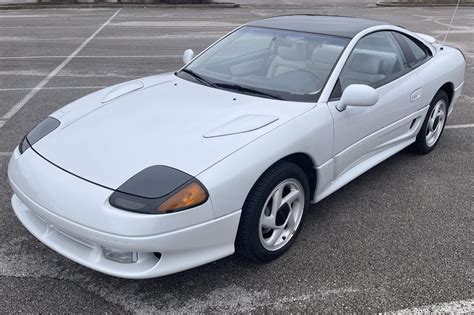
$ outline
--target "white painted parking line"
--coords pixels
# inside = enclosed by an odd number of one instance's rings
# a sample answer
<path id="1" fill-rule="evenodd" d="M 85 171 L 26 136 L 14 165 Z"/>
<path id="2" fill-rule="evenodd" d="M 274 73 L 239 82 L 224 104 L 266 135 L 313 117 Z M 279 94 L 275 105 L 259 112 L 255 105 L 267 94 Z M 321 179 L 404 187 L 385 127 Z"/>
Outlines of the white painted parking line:
<path id="1" fill-rule="evenodd" d="M 12 152 L 0 152 L 0 157 L 7 157 L 11 156 Z"/>
<path id="2" fill-rule="evenodd" d="M 65 90 L 84 89 L 101 89 L 106 87 L 108 86 L 78 86 L 76 87 L 51 87 L 35 88 L 37 87 L 31 88 L 10 88 L 0 89 L 0 92 L 19 91 L 32 90 L 38 89 L 39 90 Z"/>
<path id="3" fill-rule="evenodd" d="M 453 314 L 470 313 L 474 312 L 474 299 L 471 300 L 457 301 L 445 303 L 442 303 L 415 308 L 405 309 L 388 313 L 395 314 L 431 314 L 436 313 L 434 314 L 446 313 Z"/>
<path id="4" fill-rule="evenodd" d="M 53 14 L 5 14 L 0 15 L 0 18 L 10 18 L 19 19 L 26 18 L 31 19 L 38 18 L 42 19 L 47 18 L 69 18 L 73 16 L 72 14 L 60 14 L 57 13 Z M 0 1 L 0 3 L 2 2 L 4 1 Z M 16 2 L 20 2 L 22 1 L 18 1 Z"/>
<path id="5" fill-rule="evenodd" d="M 123 56 L 120 55 L 108 56 L 105 55 L 103 56 L 81 55 L 73 57 L 76 59 L 81 58 L 179 58 L 183 56 L 181 55 L 135 55 L 129 56 L 131 55 Z M 14 60 L 35 59 L 59 59 L 66 58 L 69 56 L 9 56 L 5 57 L 0 57 L 0 60 Z"/>
<path id="6" fill-rule="evenodd" d="M 445 129 L 459 129 L 470 128 L 474 128 L 474 124 L 461 124 L 457 125 L 447 125 L 446 124 Z"/>
<path id="7" fill-rule="evenodd" d="M 240 23 L 228 22 L 223 21 L 199 20 L 180 20 L 172 19 L 174 20 L 169 20 L 155 21 L 151 20 L 135 21 L 127 21 L 115 22 L 110 24 L 111 27 L 163 27 L 178 28 L 182 27 L 187 28 L 191 25 L 194 27 L 236 27 L 241 25 Z"/>
<path id="8" fill-rule="evenodd" d="M 121 9 L 119 9 L 104 23 L 89 37 L 73 52 L 59 65 L 52 71 L 39 83 L 22 99 L 9 110 L 6 114 L 1 117 L 0 124 L 0 129 L 4 126 L 6 122 L 14 116 L 32 97 L 36 95 L 38 91 L 42 89 L 50 80 L 66 66 L 94 37 L 118 15 Z"/>
<path id="9" fill-rule="evenodd" d="M 95 39 L 98 41 L 123 41 L 127 40 L 144 41 L 156 40 L 189 39 L 215 39 L 221 36 L 226 33 L 220 32 L 204 32 L 200 32 L 169 34 L 139 35 L 135 35 L 97 36 Z M 73 36 L 63 37 L 55 37 L 25 36 L 0 36 L 0 42 L 10 42 L 14 43 L 23 42 L 45 42 L 74 41 L 81 41 L 84 37 Z"/>
<path id="10" fill-rule="evenodd" d="M 35 25 L 24 25 L 20 26 L 2 26 L 2 29 L 20 29 L 18 28 L 25 29 L 31 28 L 40 29 L 53 29 L 76 28 L 91 28 L 95 26 L 91 25 L 67 25 L 53 26 L 47 25 L 49 26 Z"/>

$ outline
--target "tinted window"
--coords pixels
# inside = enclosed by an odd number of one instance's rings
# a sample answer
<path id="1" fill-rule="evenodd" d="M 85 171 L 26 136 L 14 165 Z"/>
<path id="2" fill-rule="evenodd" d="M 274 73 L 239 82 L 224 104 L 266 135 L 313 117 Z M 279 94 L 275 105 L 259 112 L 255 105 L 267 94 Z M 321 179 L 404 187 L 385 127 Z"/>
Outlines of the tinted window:
<path id="1" fill-rule="evenodd" d="M 406 38 L 406 40 L 416 60 L 420 61 L 426 58 L 427 56 L 427 55 L 423 49 L 419 46 L 412 40 L 408 38 Z"/>
<path id="2" fill-rule="evenodd" d="M 404 49 L 407 55 L 408 62 L 411 67 L 416 65 L 422 62 L 429 57 L 429 49 L 423 44 L 417 40 L 404 35 L 400 33 L 394 33 L 395 37 L 396 37 L 400 44 Z"/>
<path id="3" fill-rule="evenodd" d="M 331 98 L 337 98 L 341 96 L 343 90 L 348 86 L 352 84 L 364 84 L 376 88 L 393 80 L 401 76 L 406 73 L 408 69 L 404 55 L 400 47 L 391 32 L 383 31 L 370 34 L 362 38 L 356 45 L 350 55 L 339 77 L 338 86 L 334 90 Z"/>
<path id="4" fill-rule="evenodd" d="M 191 71 L 210 82 L 215 87 L 244 93 L 253 94 L 257 96 L 271 96 L 285 100 L 294 101 L 312 102 L 316 101 L 325 83 L 349 39 L 326 35 L 275 29 L 271 29 L 247 26 L 239 29 L 223 39 L 202 54 L 185 68 Z M 188 73 L 179 71 L 178 76 L 190 80 L 194 80 Z"/>
<path id="5" fill-rule="evenodd" d="M 272 43 L 272 37 L 262 34 L 258 32 L 248 32 L 246 36 L 242 36 L 236 37 L 234 41 L 229 42 L 228 45 L 225 45 L 209 58 L 209 62 L 214 62 L 219 61 L 226 58 L 232 58 L 245 55 L 251 53 L 257 52 L 262 50 L 269 49 Z"/>

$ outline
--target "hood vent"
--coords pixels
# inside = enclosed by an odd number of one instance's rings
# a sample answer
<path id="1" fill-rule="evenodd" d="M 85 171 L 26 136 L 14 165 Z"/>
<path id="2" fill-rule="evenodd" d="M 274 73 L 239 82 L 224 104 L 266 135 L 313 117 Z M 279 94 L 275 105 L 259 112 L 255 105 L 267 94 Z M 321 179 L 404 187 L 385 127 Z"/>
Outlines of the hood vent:
<path id="1" fill-rule="evenodd" d="M 137 81 L 133 81 L 124 83 L 112 88 L 105 96 L 101 101 L 102 103 L 106 103 L 126 94 L 142 89 L 144 87 L 143 83 L 139 80 L 135 80 Z"/>
<path id="2" fill-rule="evenodd" d="M 207 132 L 202 136 L 205 138 L 211 138 L 216 137 L 225 136 L 247 132 L 253 131 L 264 127 L 278 120 L 279 118 L 275 116 L 265 115 L 243 115 L 232 120 L 222 125 Z"/>

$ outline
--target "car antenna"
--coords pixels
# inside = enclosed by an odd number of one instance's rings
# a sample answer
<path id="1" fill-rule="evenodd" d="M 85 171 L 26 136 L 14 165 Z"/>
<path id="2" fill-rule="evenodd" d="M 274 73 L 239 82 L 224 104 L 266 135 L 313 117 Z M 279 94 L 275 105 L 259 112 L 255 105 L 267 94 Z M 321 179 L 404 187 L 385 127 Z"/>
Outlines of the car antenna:
<path id="1" fill-rule="evenodd" d="M 455 8 L 454 12 L 449 25 L 443 41 L 442 46 L 444 46 L 446 40 L 449 33 L 454 20 L 456 14 L 461 1 L 462 0 L 458 0 L 457 4 Z"/>

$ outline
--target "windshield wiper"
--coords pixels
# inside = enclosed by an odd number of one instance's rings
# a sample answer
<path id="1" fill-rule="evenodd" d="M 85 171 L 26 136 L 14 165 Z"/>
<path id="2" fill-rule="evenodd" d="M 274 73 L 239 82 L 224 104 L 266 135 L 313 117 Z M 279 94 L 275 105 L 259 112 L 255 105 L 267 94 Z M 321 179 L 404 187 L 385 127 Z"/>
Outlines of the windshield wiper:
<path id="1" fill-rule="evenodd" d="M 219 83 L 215 83 L 215 86 L 223 88 L 242 92 L 257 95 L 259 95 L 274 99 L 283 100 L 281 97 L 268 93 L 258 90 L 246 87 L 236 84 Z"/>
<path id="2" fill-rule="evenodd" d="M 189 69 L 185 68 L 186 69 L 182 69 L 181 71 L 186 73 L 190 75 L 202 83 L 203 83 L 211 87 L 216 87 L 216 84 L 204 78 L 200 75 L 193 71 Z"/>
<path id="3" fill-rule="evenodd" d="M 250 88 L 242 86 L 237 84 L 219 83 L 215 83 L 208 80 L 204 78 L 203 77 L 192 70 L 186 68 L 181 70 L 181 71 L 186 73 L 190 75 L 197 80 L 211 87 L 218 88 L 228 89 L 242 92 L 250 94 L 259 95 L 274 99 L 283 100 L 281 97 L 268 93 Z"/>

